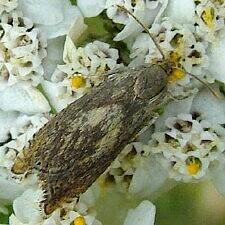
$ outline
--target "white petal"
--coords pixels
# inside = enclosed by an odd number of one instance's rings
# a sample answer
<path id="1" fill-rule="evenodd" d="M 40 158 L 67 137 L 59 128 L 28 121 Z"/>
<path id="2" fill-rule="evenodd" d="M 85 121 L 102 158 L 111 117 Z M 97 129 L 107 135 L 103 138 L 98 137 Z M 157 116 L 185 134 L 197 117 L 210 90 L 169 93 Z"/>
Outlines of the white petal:
<path id="1" fill-rule="evenodd" d="M 63 11 L 63 7 L 62 0 L 47 0 L 49 1 L 43 0 L 20 0 L 19 2 L 21 10 L 23 11 L 24 16 L 25 16 L 31 19 L 34 23 L 46 25 L 52 25 L 60 23 L 64 18 Z"/>
<path id="2" fill-rule="evenodd" d="M 17 111 L 29 114 L 33 114 L 40 113 L 48 112 L 50 111 L 50 107 L 48 102 L 42 94 L 41 92 L 40 92 L 35 88 L 31 86 L 27 83 L 17 83 L 17 84 L 7 87 L 4 91 L 0 92 L 1 97 L 0 100 L 0 108 L 5 111 Z"/>
<path id="3" fill-rule="evenodd" d="M 39 189 L 39 191 L 35 191 L 31 189 L 28 189 L 19 197 L 14 200 L 13 204 L 13 208 L 14 212 L 18 219 L 24 223 L 34 223 L 38 222 L 42 220 L 42 218 L 39 206 L 39 202 L 41 199 L 42 193 Z"/>
<path id="4" fill-rule="evenodd" d="M 22 194 L 23 190 L 24 192 L 24 187 L 15 182 L 11 180 L 7 180 L 7 179 L 0 176 L 0 203 L 1 201 L 1 200 L 5 200 L 12 201 L 17 197 Z"/>
<path id="5" fill-rule="evenodd" d="M 20 221 L 13 213 L 9 218 L 9 225 L 26 225 Z"/>
<path id="6" fill-rule="evenodd" d="M 212 181 L 217 189 L 221 194 L 225 195 L 225 171 L 224 173 L 225 169 L 225 162 L 221 160 L 221 161 L 218 162 L 210 168 L 210 177 Z"/>
<path id="7" fill-rule="evenodd" d="M 44 81 L 42 84 L 42 86 L 45 92 L 48 97 L 50 102 L 52 105 L 56 110 L 58 112 L 65 108 L 66 106 L 75 100 L 72 96 L 65 97 L 61 97 L 60 95 L 61 89 L 65 88 L 59 85 L 59 84 L 47 81 Z"/>
<path id="8" fill-rule="evenodd" d="M 43 5 L 39 7 L 39 1 L 35 0 L 36 7 L 32 8 L 32 12 L 27 12 L 28 14 L 27 16 L 31 18 L 36 23 L 36 27 L 40 29 L 45 36 L 45 37 L 49 39 L 53 38 L 67 34 L 70 29 L 70 28 L 76 21 L 78 19 L 81 17 L 83 18 L 83 17 L 78 7 L 74 6 L 72 6 L 69 0 L 51 0 L 51 3 L 42 0 L 44 2 L 40 4 Z M 34 1 L 30 0 L 21 0 L 24 1 L 27 5 L 30 2 L 33 2 L 29 4 L 32 5 Z M 43 7 L 45 9 L 39 8 L 43 6 Z M 21 5 L 22 10 L 23 12 L 23 8 Z M 47 3 L 47 8 L 46 6 Z M 34 18 L 31 17 L 33 16 Z"/>
<path id="9" fill-rule="evenodd" d="M 126 218 L 123 225 L 154 225 L 156 209 L 154 205 L 149 201 L 145 200 L 134 209 L 130 209 L 127 214 Z"/>
<path id="10" fill-rule="evenodd" d="M 64 47 L 63 56 L 63 60 L 64 62 L 70 64 L 71 62 L 72 64 L 75 57 L 76 49 L 76 48 L 72 40 L 68 35 L 66 38 L 66 39 Z"/>
<path id="11" fill-rule="evenodd" d="M 50 39 L 48 40 L 47 51 L 47 56 L 44 60 L 43 62 L 44 70 L 44 74 L 45 78 L 50 79 L 51 76 L 55 70 L 57 64 L 62 64 L 62 60 L 63 50 L 64 45 L 65 37 L 57 37 L 59 38 Z"/>
<path id="12" fill-rule="evenodd" d="M 6 112 L 0 111 L 0 125 L 1 123 L 0 130 L 0 143 L 3 142 L 4 142 L 9 138 L 8 134 L 9 136 L 9 131 L 11 127 L 12 127 L 15 122 L 16 119 L 18 115 L 18 113 L 14 112 Z"/>
<path id="13" fill-rule="evenodd" d="M 80 9 L 82 12 L 85 18 L 86 17 L 94 17 L 98 15 L 102 12 L 105 7 L 105 0 L 77 0 L 77 5 Z"/>
<path id="14" fill-rule="evenodd" d="M 213 96 L 211 92 L 205 88 L 194 98 L 193 103 L 191 108 L 191 112 L 196 112 L 200 113 L 202 118 L 207 120 L 213 123 L 218 123 L 220 124 L 225 123 L 225 99 L 222 95 L 220 98 Z"/>
<path id="15" fill-rule="evenodd" d="M 165 16 L 167 16 L 171 18 L 175 21 L 177 22 L 184 23 L 193 22 L 195 18 L 195 6 L 194 1 L 186 0 L 181 0 L 183 1 L 177 0 L 170 0 L 167 7 L 165 12 Z"/>
<path id="16" fill-rule="evenodd" d="M 130 18 L 129 22 L 125 25 L 124 29 L 119 33 L 118 33 L 114 39 L 114 41 L 119 41 L 123 40 L 131 35 L 134 35 L 140 33 L 142 30 L 142 28 L 138 22 L 132 18 Z M 158 8 L 157 8 L 153 10 L 146 9 L 144 10 L 138 10 L 133 14 L 138 18 L 139 18 L 142 23 L 147 27 L 153 22 L 158 12 Z"/>
<path id="17" fill-rule="evenodd" d="M 222 34 L 221 32 L 221 34 L 218 42 L 213 44 L 210 48 L 208 56 L 209 56 L 209 66 L 208 68 L 213 77 L 218 80 L 225 83 L 225 71 L 224 67 L 225 57 L 225 28 Z"/>
<path id="18" fill-rule="evenodd" d="M 45 33 L 45 34 L 48 39 L 53 38 L 67 34 L 73 24 L 78 18 L 82 17 L 81 13 L 78 8 L 79 7 L 71 6 L 68 8 L 67 9 L 65 4 L 64 6 L 64 20 L 58 24 L 57 25 L 47 26 L 38 26 L 41 30 L 41 31 Z"/>
<path id="19" fill-rule="evenodd" d="M 69 37 L 70 37 L 73 42 L 76 43 L 76 42 L 83 33 L 88 27 L 84 22 L 84 18 L 81 14 L 80 12 L 77 17 L 74 20 L 71 26 L 70 27 L 69 31 L 67 32 Z"/>
<path id="20" fill-rule="evenodd" d="M 129 188 L 129 192 L 134 193 L 136 193 L 142 196 L 147 196 L 158 190 L 164 184 L 168 177 L 168 175 L 167 164 L 163 165 L 164 162 L 157 156 L 155 155 L 151 155 L 149 159 L 147 159 L 140 164 L 140 165 L 136 170 L 130 184 Z"/>

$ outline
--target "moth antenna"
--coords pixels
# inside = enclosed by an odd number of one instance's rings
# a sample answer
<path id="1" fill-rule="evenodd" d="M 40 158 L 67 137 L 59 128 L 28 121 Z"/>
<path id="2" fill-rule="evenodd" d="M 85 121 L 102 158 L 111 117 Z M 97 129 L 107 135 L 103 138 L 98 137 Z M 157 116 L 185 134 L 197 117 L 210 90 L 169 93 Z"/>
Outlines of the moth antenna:
<path id="1" fill-rule="evenodd" d="M 135 16 L 127 9 L 123 6 L 117 5 L 118 8 L 124 11 L 134 18 L 134 19 L 144 30 L 150 37 L 159 51 L 163 58 L 164 61 L 166 57 L 162 50 L 162 49 L 158 43 L 157 42 L 153 35 L 149 32 L 148 28 Z"/>
<path id="2" fill-rule="evenodd" d="M 203 81 L 203 80 L 199 78 L 195 75 L 191 73 L 185 71 L 186 73 L 194 78 L 200 82 L 206 87 L 207 87 L 212 94 L 217 98 L 220 99 L 220 95 L 207 83 Z"/>
<path id="3" fill-rule="evenodd" d="M 183 70 L 186 74 L 187 74 L 194 78 L 204 85 L 204 86 L 208 88 L 211 93 L 217 98 L 220 99 L 220 95 L 207 83 L 205 82 L 201 79 L 195 75 L 186 71 L 187 70 Z M 181 70 L 183 69 L 181 69 L 177 67 L 172 67 L 179 70 Z"/>

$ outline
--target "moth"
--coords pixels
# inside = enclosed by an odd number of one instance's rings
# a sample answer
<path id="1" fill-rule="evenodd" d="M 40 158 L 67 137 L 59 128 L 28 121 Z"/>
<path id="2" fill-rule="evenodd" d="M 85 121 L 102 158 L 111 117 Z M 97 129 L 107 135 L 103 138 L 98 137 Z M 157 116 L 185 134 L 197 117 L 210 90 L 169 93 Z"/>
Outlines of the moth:
<path id="1" fill-rule="evenodd" d="M 60 207 L 66 202 L 86 191 L 91 184 L 108 168 L 111 163 L 123 149 L 126 145 L 134 140 L 138 134 L 149 122 L 155 114 L 154 112 L 163 102 L 166 96 L 168 73 L 172 66 L 166 62 L 159 64 L 145 65 L 135 68 L 128 68 L 121 71 L 112 73 L 104 76 L 104 80 L 98 86 L 93 87 L 91 91 L 76 101 L 72 103 L 54 117 L 35 134 L 29 145 L 18 156 L 12 168 L 12 172 L 16 174 L 22 174 L 36 168 L 38 175 L 39 183 L 45 194 L 44 199 L 41 203 L 47 215 L 53 212 L 56 208 Z M 137 20 L 144 29 L 149 31 Z M 129 11 L 122 7 L 123 10 Z"/>
<path id="2" fill-rule="evenodd" d="M 53 118 L 43 127 L 39 131 L 33 138 L 29 147 L 25 148 L 18 156 L 11 170 L 17 174 L 21 174 L 33 169 L 37 169 L 41 187 L 45 191 L 44 208 L 45 213 L 49 214 L 66 202 L 86 191 L 89 186 L 104 172 L 111 163 L 127 144 L 134 140 L 138 133 L 151 119 L 154 115 L 154 110 L 161 104 L 166 92 L 167 78 L 167 74 L 160 66 L 154 65 L 147 65 L 132 69 L 128 69 L 122 72 L 116 73 L 106 76 L 104 81 L 98 86 L 93 88 L 90 92 L 71 104 L 59 113 Z"/>

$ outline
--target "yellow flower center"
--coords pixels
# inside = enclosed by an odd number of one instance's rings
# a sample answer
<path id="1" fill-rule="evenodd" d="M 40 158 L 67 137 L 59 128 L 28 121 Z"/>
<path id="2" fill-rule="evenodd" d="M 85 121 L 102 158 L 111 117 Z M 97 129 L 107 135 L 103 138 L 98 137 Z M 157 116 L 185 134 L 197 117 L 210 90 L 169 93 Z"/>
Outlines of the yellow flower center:
<path id="1" fill-rule="evenodd" d="M 174 70 L 173 68 L 168 78 L 168 81 L 171 83 L 173 83 L 180 79 L 184 78 L 185 74 L 185 70 L 184 72 L 183 70 L 178 68 L 174 68 Z"/>
<path id="2" fill-rule="evenodd" d="M 73 76 L 70 80 L 71 80 L 71 84 L 72 88 L 77 89 L 85 86 L 86 84 L 86 79 L 81 75 L 77 75 Z"/>
<path id="3" fill-rule="evenodd" d="M 190 175 L 196 175 L 199 171 L 200 170 L 202 165 L 200 160 L 198 158 L 191 156 L 186 160 L 186 162 L 187 170 Z"/>
<path id="4" fill-rule="evenodd" d="M 209 28 L 212 28 L 213 26 L 214 13 L 214 9 L 211 7 L 209 7 L 205 9 L 202 13 L 201 17 L 202 19 Z"/>
<path id="5" fill-rule="evenodd" d="M 80 216 L 74 219 L 74 225 L 86 225 L 86 222 L 83 216 Z"/>
<path id="6" fill-rule="evenodd" d="M 170 42 L 170 43 L 173 48 L 177 48 L 181 46 L 182 45 L 184 40 L 183 39 L 183 35 L 179 33 L 177 33 L 172 39 Z"/>

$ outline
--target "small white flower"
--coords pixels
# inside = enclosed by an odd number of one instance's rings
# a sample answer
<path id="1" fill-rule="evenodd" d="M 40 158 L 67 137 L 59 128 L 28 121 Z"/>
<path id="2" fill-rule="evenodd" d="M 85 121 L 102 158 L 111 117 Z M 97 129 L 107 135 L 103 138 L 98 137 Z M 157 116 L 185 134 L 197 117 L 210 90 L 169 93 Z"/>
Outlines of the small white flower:
<path id="1" fill-rule="evenodd" d="M 117 63 L 119 57 L 118 50 L 111 48 L 109 44 L 103 42 L 97 41 L 88 44 L 84 47 L 76 48 L 73 42 L 69 36 L 67 36 L 64 51 L 63 57 L 65 64 L 63 65 L 58 65 L 58 69 L 52 74 L 51 81 L 44 81 L 42 85 L 51 103 L 55 108 L 58 112 L 64 108 L 70 103 L 76 100 L 85 94 L 88 89 L 95 85 L 99 84 L 102 78 L 102 74 L 104 74 L 109 70 L 117 69 L 124 65 Z"/>
<path id="2" fill-rule="evenodd" d="M 201 69 L 207 67 L 208 59 L 205 50 L 208 44 L 203 41 L 201 42 L 197 41 L 191 29 L 191 27 L 185 24 L 181 25 L 169 19 L 164 20 L 160 25 L 155 23 L 149 31 L 156 37 L 156 41 L 160 44 L 162 50 L 167 58 L 176 64 L 181 64 L 187 72 L 193 73 L 197 75 L 200 75 L 202 71 Z M 151 39 L 147 34 L 140 34 L 136 39 L 133 45 L 132 49 L 131 58 L 140 57 L 144 57 L 144 63 L 151 63 L 158 59 L 158 60 L 162 58 L 158 50 Z"/>
<path id="3" fill-rule="evenodd" d="M 21 16 L 20 13 L 15 11 L 11 14 L 4 15 L 1 23 L 2 31 L 3 32 L 0 39 L 0 69 L 1 73 L 0 80 L 7 80 L 9 85 L 11 85 L 21 80 L 30 80 L 35 87 L 38 84 L 42 78 L 43 73 L 43 67 L 41 64 L 43 59 L 46 55 L 46 42 L 41 35 L 38 29 L 32 27 L 33 23 L 28 19 Z"/>
<path id="4" fill-rule="evenodd" d="M 217 38 L 218 31 L 224 28 L 225 23 L 224 19 L 225 13 L 224 6 L 225 8 L 225 3 L 220 3 L 216 1 L 202 1 L 201 3 L 196 6 L 196 11 L 197 17 L 195 17 L 196 19 L 196 33 L 200 36 L 204 38 L 206 40 L 213 43 Z"/>
<path id="5" fill-rule="evenodd" d="M 68 93 L 67 85 L 68 87 L 69 83 L 65 85 L 65 82 L 52 82 L 45 80 L 44 82 L 43 80 L 42 86 L 45 91 L 46 95 L 47 95 L 50 102 L 58 113 L 60 111 L 63 109 L 69 104 L 73 102 L 75 100 L 73 96 L 69 94 Z M 70 90 L 69 93 L 71 93 Z"/>
<path id="6" fill-rule="evenodd" d="M 103 74 L 109 70 L 116 69 L 122 66 L 122 64 L 116 64 L 119 57 L 118 50 L 111 48 L 109 44 L 100 41 L 96 41 L 87 44 L 84 48 L 80 47 L 76 48 L 71 39 L 67 37 L 65 45 L 63 57 L 66 64 L 69 64 L 70 69 L 62 65 L 57 67 L 67 74 L 80 73 L 86 75 L 90 75 Z"/>
<path id="7" fill-rule="evenodd" d="M 153 23 L 153 22 L 160 10 L 160 8 L 165 8 L 161 2 L 159 1 L 146 1 L 140 0 L 142 1 L 136 1 L 132 2 L 128 0 L 106 0 L 106 5 L 107 13 L 108 17 L 112 19 L 114 23 L 120 23 L 125 25 L 124 29 L 119 33 L 117 35 L 114 39 L 116 41 L 124 40 L 127 37 L 136 35 L 140 32 L 142 31 L 142 27 L 129 15 L 125 12 L 120 10 L 117 6 L 118 5 L 122 5 L 141 21 L 146 27 Z"/>

